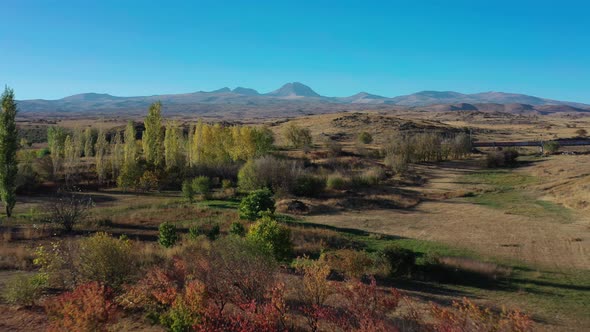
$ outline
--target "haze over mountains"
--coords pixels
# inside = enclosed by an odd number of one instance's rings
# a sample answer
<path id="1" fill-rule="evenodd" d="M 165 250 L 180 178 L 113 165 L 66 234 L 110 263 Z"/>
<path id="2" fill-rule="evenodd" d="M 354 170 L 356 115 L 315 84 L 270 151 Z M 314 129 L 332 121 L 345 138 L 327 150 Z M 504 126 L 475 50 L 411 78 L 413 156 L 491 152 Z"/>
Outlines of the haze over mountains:
<path id="1" fill-rule="evenodd" d="M 83 93 L 56 100 L 24 100 L 19 102 L 20 112 L 120 112 L 145 110 L 150 103 L 160 100 L 167 107 L 172 109 L 199 112 L 199 110 L 221 110 L 220 105 L 251 108 L 260 107 L 267 108 L 275 106 L 287 107 L 287 109 L 295 109 L 300 112 L 317 110 L 322 108 L 337 109 L 339 105 L 346 109 L 352 109 L 356 106 L 366 109 L 372 105 L 381 108 L 387 106 L 434 111 L 491 111 L 517 113 L 537 113 L 546 114 L 560 112 L 590 112 L 590 105 L 580 103 L 554 100 L 521 94 L 498 92 L 489 92 L 466 94 L 450 91 L 425 91 L 394 97 L 386 97 L 363 92 L 347 97 L 323 97 L 308 86 L 298 82 L 286 84 L 274 91 L 262 94 L 254 89 L 243 87 L 230 88 L 226 87 L 213 91 L 200 91 L 192 93 L 126 97 L 121 97 L 97 93 Z"/>

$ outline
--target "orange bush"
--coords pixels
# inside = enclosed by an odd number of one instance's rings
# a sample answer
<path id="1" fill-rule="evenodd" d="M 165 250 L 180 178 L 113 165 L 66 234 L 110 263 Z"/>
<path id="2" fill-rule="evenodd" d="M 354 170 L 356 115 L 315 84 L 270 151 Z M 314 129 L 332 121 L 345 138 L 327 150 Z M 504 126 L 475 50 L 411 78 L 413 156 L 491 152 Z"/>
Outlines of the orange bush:
<path id="1" fill-rule="evenodd" d="M 479 332 L 488 331 L 525 332 L 532 331 L 533 323 L 530 317 L 518 310 L 508 311 L 504 309 L 500 314 L 495 314 L 488 308 L 481 308 L 466 298 L 463 298 L 462 302 L 453 301 L 453 308 L 442 308 L 436 305 L 432 305 L 431 311 L 436 321 L 433 330 L 439 332 Z"/>
<path id="2" fill-rule="evenodd" d="M 48 331 L 107 331 L 107 326 L 115 320 L 117 311 L 116 305 L 110 300 L 112 293 L 109 288 L 96 282 L 92 282 L 78 286 L 73 292 L 67 292 L 47 302 L 45 308 L 51 322 Z"/>

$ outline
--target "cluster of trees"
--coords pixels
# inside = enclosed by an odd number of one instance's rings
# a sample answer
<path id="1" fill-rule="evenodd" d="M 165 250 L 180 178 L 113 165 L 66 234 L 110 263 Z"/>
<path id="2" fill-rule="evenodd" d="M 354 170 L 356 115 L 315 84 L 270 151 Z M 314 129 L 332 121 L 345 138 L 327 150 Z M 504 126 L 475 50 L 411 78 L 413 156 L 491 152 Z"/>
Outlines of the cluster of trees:
<path id="1" fill-rule="evenodd" d="M 403 173 L 407 168 L 409 163 L 440 161 L 450 159 L 459 159 L 464 158 L 470 154 L 472 149 L 472 143 L 468 134 L 460 133 L 452 137 L 445 137 L 438 133 L 418 133 L 412 135 L 398 132 L 390 136 L 384 147 L 385 163 L 398 173 Z"/>
<path id="2" fill-rule="evenodd" d="M 138 140 L 137 126 L 130 120 L 123 132 L 108 133 L 104 130 L 87 129 L 83 132 L 79 130 L 71 132 L 59 127 L 51 127 L 48 131 L 48 144 L 54 175 L 62 175 L 67 183 L 76 181 L 84 157 L 93 158 L 98 184 L 115 183 L 122 188 L 147 189 L 158 188 L 161 180 L 168 174 L 187 174 L 193 168 L 201 166 L 219 166 L 242 162 L 268 154 L 273 148 L 274 138 L 270 129 L 245 126 L 223 126 L 219 124 L 207 124 L 200 120 L 195 124 L 185 128 L 175 121 L 168 121 L 164 124 L 161 111 L 162 104 L 158 102 L 151 105 L 144 123 L 145 127 Z"/>

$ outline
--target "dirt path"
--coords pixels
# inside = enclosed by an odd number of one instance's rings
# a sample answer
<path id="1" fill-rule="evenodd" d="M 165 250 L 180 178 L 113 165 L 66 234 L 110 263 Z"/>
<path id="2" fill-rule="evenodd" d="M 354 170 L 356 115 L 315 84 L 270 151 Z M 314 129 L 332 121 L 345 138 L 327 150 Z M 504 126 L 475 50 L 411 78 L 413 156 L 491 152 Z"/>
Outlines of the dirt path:
<path id="1" fill-rule="evenodd" d="M 450 245 L 473 250 L 485 256 L 501 257 L 523 261 L 535 266 L 551 268 L 558 270 L 571 268 L 582 269 L 590 269 L 590 224 L 582 217 L 577 216 L 572 223 L 554 223 L 514 214 L 504 211 L 475 204 L 464 198 L 450 198 L 452 199 L 424 201 L 415 208 L 410 210 L 381 209 L 377 210 L 349 211 L 328 215 L 310 216 L 306 218 L 309 222 L 321 223 L 339 227 L 357 228 L 369 231 L 411 238 L 441 242 Z M 430 166 L 424 166 L 424 172 L 429 174 L 430 180 L 425 187 L 412 189 L 431 194 L 436 193 L 442 194 L 466 189 L 464 184 L 459 183 L 459 178 L 475 169 L 460 167 L 452 164 Z"/>

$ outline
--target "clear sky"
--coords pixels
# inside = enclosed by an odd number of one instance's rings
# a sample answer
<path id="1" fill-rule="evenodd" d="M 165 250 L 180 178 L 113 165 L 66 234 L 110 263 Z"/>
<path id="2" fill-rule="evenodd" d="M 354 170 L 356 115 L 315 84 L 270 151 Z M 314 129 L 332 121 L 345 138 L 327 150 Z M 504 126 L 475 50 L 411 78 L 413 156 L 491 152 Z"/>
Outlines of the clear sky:
<path id="1" fill-rule="evenodd" d="M 267 92 L 287 82 L 298 81 L 309 85 L 320 94 L 330 96 L 348 96 L 363 90 L 388 97 L 425 90 L 450 90 L 469 93 L 487 91 L 517 92 L 557 99 L 590 103 L 590 5 L 582 1 L 477 1 L 305 1 L 109 1 L 20 1 L 0 0 L 0 83 L 14 87 L 18 99 L 55 99 L 82 92 L 97 92 L 123 96 L 189 92 L 229 87 L 244 86 Z"/>

